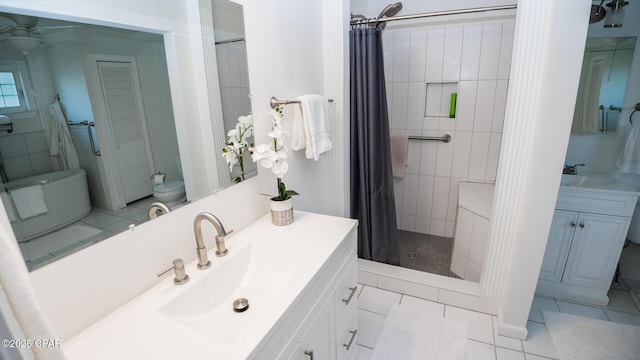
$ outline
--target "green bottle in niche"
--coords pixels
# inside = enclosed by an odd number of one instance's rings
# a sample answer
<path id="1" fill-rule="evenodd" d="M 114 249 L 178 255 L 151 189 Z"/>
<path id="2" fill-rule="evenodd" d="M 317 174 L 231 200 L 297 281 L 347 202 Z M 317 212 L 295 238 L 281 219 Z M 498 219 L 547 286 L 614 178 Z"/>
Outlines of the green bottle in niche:
<path id="1" fill-rule="evenodd" d="M 457 93 L 455 92 L 451 94 L 450 111 L 449 116 L 451 118 L 455 118 L 456 113 L 456 109 Z"/>

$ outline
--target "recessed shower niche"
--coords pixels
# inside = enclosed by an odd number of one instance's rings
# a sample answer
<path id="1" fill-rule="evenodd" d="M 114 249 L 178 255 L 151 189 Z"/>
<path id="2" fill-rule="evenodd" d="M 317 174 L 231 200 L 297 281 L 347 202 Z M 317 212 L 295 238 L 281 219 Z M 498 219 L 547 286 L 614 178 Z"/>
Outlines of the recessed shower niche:
<path id="1" fill-rule="evenodd" d="M 456 107 L 458 88 L 458 82 L 441 82 L 437 83 L 426 83 L 425 110 L 425 117 L 435 117 L 456 118 Z"/>

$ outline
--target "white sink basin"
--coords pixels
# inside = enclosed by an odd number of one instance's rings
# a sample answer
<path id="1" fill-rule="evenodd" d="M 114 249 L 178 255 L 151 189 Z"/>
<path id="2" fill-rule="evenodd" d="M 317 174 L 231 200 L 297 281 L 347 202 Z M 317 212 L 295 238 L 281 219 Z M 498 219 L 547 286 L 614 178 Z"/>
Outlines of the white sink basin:
<path id="1" fill-rule="evenodd" d="M 577 175 L 564 174 L 562 175 L 561 184 L 563 186 L 578 186 L 582 184 L 585 180 L 585 176 Z"/>
<path id="2" fill-rule="evenodd" d="M 251 324 L 273 308 L 280 295 L 295 276 L 296 272 L 291 270 L 300 267 L 306 261 L 305 257 L 293 250 L 274 247 L 263 243 L 253 242 L 225 258 L 216 258 L 219 265 L 206 270 L 208 273 L 194 283 L 185 285 L 188 289 L 159 309 L 160 313 L 180 323 L 225 343 L 232 342 L 251 328 Z M 249 302 L 249 308 L 241 314 L 233 311 L 233 301 L 239 298 L 246 298 Z M 220 264 L 220 259 L 226 260 Z"/>

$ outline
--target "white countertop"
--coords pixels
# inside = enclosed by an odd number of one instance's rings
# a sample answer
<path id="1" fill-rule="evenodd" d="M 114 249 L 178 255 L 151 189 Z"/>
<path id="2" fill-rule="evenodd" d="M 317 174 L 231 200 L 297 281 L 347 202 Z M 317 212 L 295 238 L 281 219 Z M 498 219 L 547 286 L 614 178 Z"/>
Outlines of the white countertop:
<path id="1" fill-rule="evenodd" d="M 559 190 L 581 190 L 602 193 L 610 193 L 640 196 L 640 191 L 623 183 L 612 176 L 608 174 L 596 173 L 582 173 L 578 176 L 584 176 L 585 180 L 579 185 L 561 185 Z"/>
<path id="2" fill-rule="evenodd" d="M 173 284 L 173 276 L 167 276 L 155 286 L 116 310 L 63 344 L 63 349 L 68 358 L 81 360 L 118 359 L 245 359 L 268 333 L 344 239 L 357 224 L 355 220 L 295 211 L 293 224 L 283 227 L 273 226 L 269 215 L 264 216 L 246 228 L 226 238 L 230 255 L 222 258 L 215 257 L 213 248 L 208 253 L 213 266 L 209 269 L 197 270 L 195 261 L 184 266 L 191 279 L 187 284 L 178 286 Z M 272 246 L 294 250 L 298 254 L 297 259 L 285 259 L 287 266 L 291 266 L 291 275 L 287 280 L 287 284 L 277 292 L 277 302 L 246 328 L 240 329 L 243 335 L 227 341 L 214 338 L 181 323 L 159 312 L 161 308 L 194 285 L 211 271 L 232 258 L 233 254 L 252 243 L 268 242 Z M 220 327 L 232 327 L 238 324 L 211 324 Z M 229 316 L 242 316 L 251 312 L 251 306 L 246 313 L 233 314 Z M 230 294 L 228 301 L 230 305 L 236 295 Z M 261 304 L 253 302 L 257 310 Z"/>

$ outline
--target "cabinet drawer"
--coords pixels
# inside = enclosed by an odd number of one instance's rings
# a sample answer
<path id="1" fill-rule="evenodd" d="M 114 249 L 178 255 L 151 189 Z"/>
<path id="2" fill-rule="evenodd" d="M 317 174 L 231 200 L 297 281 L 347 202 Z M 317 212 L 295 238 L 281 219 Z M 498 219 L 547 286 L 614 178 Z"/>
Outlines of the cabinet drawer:
<path id="1" fill-rule="evenodd" d="M 338 283 L 335 289 L 335 295 L 336 323 L 338 324 L 345 319 L 345 314 L 351 308 L 357 308 L 357 293 L 359 289 L 359 285 L 357 283 L 357 259 L 354 258 L 350 263 L 345 264 L 346 270 L 342 279 Z"/>
<path id="2" fill-rule="evenodd" d="M 357 306 L 349 306 L 347 311 L 345 312 L 345 316 L 342 320 L 342 327 L 337 326 L 339 329 L 336 334 L 336 340 L 337 360 L 344 360 L 353 359 L 358 347 L 356 343 L 358 335 L 357 330 L 358 329 L 357 322 Z"/>
<path id="3" fill-rule="evenodd" d="M 632 195 L 626 195 L 607 193 L 598 193 L 577 189 L 562 189 L 559 193 L 557 198 L 556 209 L 611 215 L 631 217 L 635 209 L 637 197 Z"/>

